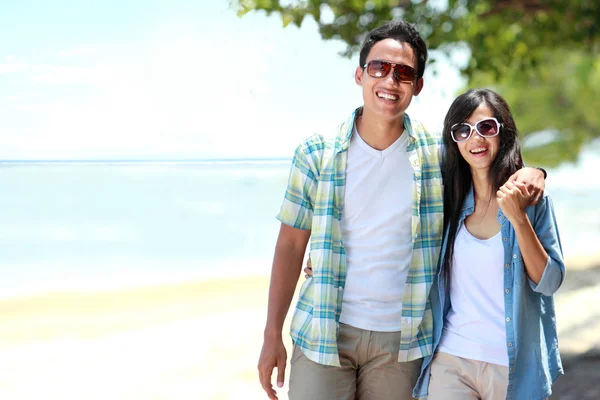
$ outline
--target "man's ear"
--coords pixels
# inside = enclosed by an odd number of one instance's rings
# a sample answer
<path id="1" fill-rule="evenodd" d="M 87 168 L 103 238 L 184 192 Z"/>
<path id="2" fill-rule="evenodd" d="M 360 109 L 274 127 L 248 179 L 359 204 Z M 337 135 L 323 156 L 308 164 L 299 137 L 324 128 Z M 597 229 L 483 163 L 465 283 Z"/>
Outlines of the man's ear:
<path id="1" fill-rule="evenodd" d="M 418 96 L 422 89 L 424 84 L 424 80 L 421 76 L 421 78 L 418 78 L 416 83 L 414 92 L 414 96 Z"/>
<path id="2" fill-rule="evenodd" d="M 357 85 L 362 86 L 363 68 L 361 68 L 360 66 L 356 68 L 354 78 L 355 76 L 355 81 Z"/>

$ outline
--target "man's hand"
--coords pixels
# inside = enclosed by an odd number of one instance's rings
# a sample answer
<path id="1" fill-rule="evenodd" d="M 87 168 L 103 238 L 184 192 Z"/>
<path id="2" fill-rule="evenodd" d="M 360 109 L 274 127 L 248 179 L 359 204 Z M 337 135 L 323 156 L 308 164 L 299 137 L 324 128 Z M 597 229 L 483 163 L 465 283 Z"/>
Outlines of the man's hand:
<path id="1" fill-rule="evenodd" d="M 278 398 L 271 381 L 272 377 L 273 369 L 277 367 L 277 385 L 279 388 L 283 387 L 287 357 L 287 353 L 281 336 L 274 338 L 265 338 L 258 363 L 259 378 L 263 388 L 271 400 L 277 400 Z"/>
<path id="2" fill-rule="evenodd" d="M 517 182 L 508 182 L 500 188 L 496 193 L 498 205 L 502 210 L 507 219 L 514 225 L 516 224 L 519 218 L 523 218 L 526 216 L 525 209 L 530 202 L 531 196 L 526 187 L 525 184 Z"/>
<path id="3" fill-rule="evenodd" d="M 307 261 L 306 266 L 304 269 L 305 277 L 307 279 L 311 277 L 312 277 L 313 273 L 312 268 L 312 264 L 310 258 L 310 256 Z"/>
<path id="4" fill-rule="evenodd" d="M 538 203 L 543 194 L 545 187 L 544 173 L 540 170 L 536 168 L 530 168 L 526 167 L 519 170 L 512 175 L 507 181 L 514 183 L 515 181 L 524 184 L 530 196 L 530 200 L 529 204 L 533 205 Z"/>
<path id="5" fill-rule="evenodd" d="M 276 400 L 277 396 L 271 382 L 273 369 L 277 367 L 277 386 L 281 388 L 284 382 L 287 354 L 282 338 L 282 332 L 285 318 L 289 308 L 302 267 L 302 263 L 311 231 L 298 229 L 282 223 L 277 241 L 273 263 L 269 293 L 267 316 L 263 346 L 261 352 L 258 365 L 260 383 L 271 400 Z"/>

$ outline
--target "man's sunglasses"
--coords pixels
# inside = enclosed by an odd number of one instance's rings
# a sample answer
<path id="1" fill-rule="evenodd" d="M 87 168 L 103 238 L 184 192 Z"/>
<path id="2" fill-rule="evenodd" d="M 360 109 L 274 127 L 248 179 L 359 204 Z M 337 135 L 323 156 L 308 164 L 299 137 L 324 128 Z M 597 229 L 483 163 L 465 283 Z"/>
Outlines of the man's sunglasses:
<path id="1" fill-rule="evenodd" d="M 484 138 L 493 137 L 499 134 L 500 128 L 502 124 L 498 122 L 496 118 L 487 118 L 479 121 L 473 126 L 465 122 L 453 125 L 450 129 L 452 139 L 456 142 L 462 142 L 467 140 L 471 137 L 473 130 L 479 135 Z"/>
<path id="2" fill-rule="evenodd" d="M 414 82 L 417 77 L 417 73 L 415 69 L 407 65 L 402 64 L 398 64 L 380 60 L 372 60 L 364 65 L 363 67 L 367 72 L 369 76 L 376 78 L 383 78 L 387 76 L 393 68 L 393 75 L 397 82 Z"/>

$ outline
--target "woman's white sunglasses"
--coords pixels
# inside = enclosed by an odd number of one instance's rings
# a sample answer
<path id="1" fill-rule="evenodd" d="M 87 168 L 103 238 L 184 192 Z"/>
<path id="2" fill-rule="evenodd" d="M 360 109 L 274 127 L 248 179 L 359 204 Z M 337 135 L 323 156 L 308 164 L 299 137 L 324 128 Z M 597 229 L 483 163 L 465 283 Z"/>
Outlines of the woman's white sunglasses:
<path id="1" fill-rule="evenodd" d="M 450 129 L 450 131 L 452 138 L 455 142 L 462 142 L 468 140 L 471 136 L 473 131 L 477 132 L 477 134 L 484 138 L 492 137 L 498 135 L 502 124 L 495 118 L 485 118 L 472 125 L 465 122 L 453 125 Z"/>

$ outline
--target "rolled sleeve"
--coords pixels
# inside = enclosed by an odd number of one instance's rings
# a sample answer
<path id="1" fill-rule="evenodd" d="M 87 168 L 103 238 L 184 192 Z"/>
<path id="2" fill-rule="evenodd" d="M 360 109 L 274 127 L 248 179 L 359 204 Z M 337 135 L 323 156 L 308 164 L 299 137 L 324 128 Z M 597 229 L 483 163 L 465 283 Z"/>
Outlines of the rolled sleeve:
<path id="1" fill-rule="evenodd" d="M 537 292 L 547 296 L 553 295 L 561 285 L 564 277 L 564 267 L 561 268 L 561 263 L 558 262 L 549 257 L 541 278 L 538 284 L 528 278 L 531 289 Z"/>
<path id="2" fill-rule="evenodd" d="M 313 164 L 306 154 L 306 146 L 301 144 L 296 150 L 292 163 L 285 195 L 279 212 L 276 217 L 278 220 L 287 225 L 298 229 L 307 230 L 311 229 L 314 206 L 314 201 L 317 184 L 317 172 Z"/>
<path id="3" fill-rule="evenodd" d="M 539 283 L 537 284 L 530 280 L 529 281 L 532 290 L 547 296 L 553 295 L 560 287 L 564 279 L 565 273 L 565 265 L 563 260 L 562 249 L 552 201 L 549 196 L 545 196 L 536 207 L 536 215 L 534 225 L 534 229 L 541 243 L 549 257 Z"/>

